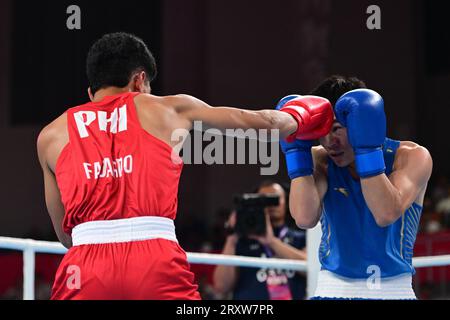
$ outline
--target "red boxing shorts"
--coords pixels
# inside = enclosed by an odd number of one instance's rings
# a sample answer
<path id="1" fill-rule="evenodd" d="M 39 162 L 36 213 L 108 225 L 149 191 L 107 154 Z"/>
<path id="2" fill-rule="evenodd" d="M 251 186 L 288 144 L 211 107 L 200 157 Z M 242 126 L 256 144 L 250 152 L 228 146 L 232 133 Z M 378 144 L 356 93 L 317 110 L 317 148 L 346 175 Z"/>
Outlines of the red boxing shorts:
<path id="1" fill-rule="evenodd" d="M 169 300 L 179 299 L 188 300 L 201 298 L 197 290 L 198 286 L 194 282 L 194 275 L 189 269 L 186 254 L 177 242 L 173 220 L 161 217 L 139 217 L 116 220 L 86 222 L 76 226 L 72 232 L 73 247 L 66 253 L 56 273 L 51 299 L 86 299 L 90 300 L 99 299 L 105 300 L 128 299 Z"/>

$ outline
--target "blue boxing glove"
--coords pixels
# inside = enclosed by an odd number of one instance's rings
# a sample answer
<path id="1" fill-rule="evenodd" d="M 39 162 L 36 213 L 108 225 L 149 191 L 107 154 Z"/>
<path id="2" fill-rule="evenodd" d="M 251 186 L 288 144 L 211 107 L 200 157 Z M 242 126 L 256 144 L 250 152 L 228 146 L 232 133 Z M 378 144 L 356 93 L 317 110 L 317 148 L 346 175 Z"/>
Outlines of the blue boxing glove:
<path id="1" fill-rule="evenodd" d="M 280 140 L 280 145 L 282 150 L 285 155 L 288 173 L 289 177 L 292 179 L 302 176 L 312 175 L 313 171 L 313 162 L 311 150 L 313 144 L 313 140 L 301 140 L 295 139 L 294 141 L 289 143 L 284 140 Z M 288 102 L 296 98 L 302 97 L 299 95 L 290 95 L 281 99 L 277 104 L 276 109 L 279 110 Z"/>
<path id="2" fill-rule="evenodd" d="M 336 118 L 343 126 L 347 128 L 348 139 L 355 153 L 355 159 L 357 172 L 360 177 L 369 177 L 381 174 L 385 172 L 385 166 L 382 146 L 386 137 L 386 119 L 384 111 L 384 103 L 382 98 L 377 92 L 367 89 L 357 89 L 348 92 L 339 98 L 335 105 L 335 112 Z"/>

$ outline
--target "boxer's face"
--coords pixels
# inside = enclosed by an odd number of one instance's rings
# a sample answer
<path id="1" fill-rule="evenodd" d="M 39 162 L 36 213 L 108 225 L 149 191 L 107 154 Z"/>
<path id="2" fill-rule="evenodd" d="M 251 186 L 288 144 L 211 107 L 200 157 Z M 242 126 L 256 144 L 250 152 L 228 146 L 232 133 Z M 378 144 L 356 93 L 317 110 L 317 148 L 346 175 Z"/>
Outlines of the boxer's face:
<path id="1" fill-rule="evenodd" d="M 265 212 L 270 216 L 271 222 L 273 226 L 278 226 L 284 224 L 285 216 L 285 193 L 282 187 L 278 184 L 274 183 L 274 184 L 260 188 L 259 191 L 260 194 L 277 194 L 279 197 L 279 206 L 274 206 L 266 207 Z"/>
<path id="2" fill-rule="evenodd" d="M 354 160 L 354 153 L 352 147 L 349 143 L 347 133 L 347 129 L 335 120 L 329 134 L 319 140 L 321 145 L 324 147 L 327 152 L 329 157 L 333 160 L 336 165 L 340 167 L 344 167 L 350 165 Z"/>

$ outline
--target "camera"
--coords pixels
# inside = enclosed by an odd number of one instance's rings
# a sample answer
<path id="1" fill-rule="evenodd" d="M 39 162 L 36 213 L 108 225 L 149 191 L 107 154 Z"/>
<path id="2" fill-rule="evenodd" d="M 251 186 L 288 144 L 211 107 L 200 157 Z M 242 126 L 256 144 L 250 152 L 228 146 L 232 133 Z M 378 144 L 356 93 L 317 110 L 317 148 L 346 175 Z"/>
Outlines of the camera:
<path id="1" fill-rule="evenodd" d="M 245 237 L 249 235 L 266 235 L 266 223 L 264 211 L 264 208 L 271 206 L 277 206 L 279 203 L 279 195 L 248 193 L 233 197 L 236 208 L 236 219 L 235 232 L 241 237 Z"/>

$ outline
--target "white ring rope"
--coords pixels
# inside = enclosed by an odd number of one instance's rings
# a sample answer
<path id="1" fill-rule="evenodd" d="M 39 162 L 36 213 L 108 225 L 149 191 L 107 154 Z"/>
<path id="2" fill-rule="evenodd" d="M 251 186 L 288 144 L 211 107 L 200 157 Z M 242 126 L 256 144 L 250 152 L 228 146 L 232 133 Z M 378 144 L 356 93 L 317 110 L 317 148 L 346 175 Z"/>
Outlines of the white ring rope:
<path id="1" fill-rule="evenodd" d="M 24 272 L 24 300 L 34 300 L 34 282 L 35 260 L 35 253 L 65 254 L 68 250 L 58 242 L 52 242 L 29 239 L 23 239 L 7 237 L 0 237 L 0 249 L 6 249 L 23 251 L 24 264 L 23 268 Z M 187 253 L 188 263 L 197 264 L 202 264 L 223 265 L 247 267 L 269 268 L 293 270 L 308 272 L 308 265 L 306 261 L 301 261 L 285 259 L 270 258 L 260 258 L 204 253 Z M 413 258 L 413 265 L 415 268 L 444 266 L 450 265 L 450 254 L 448 255 L 417 257 Z"/>

